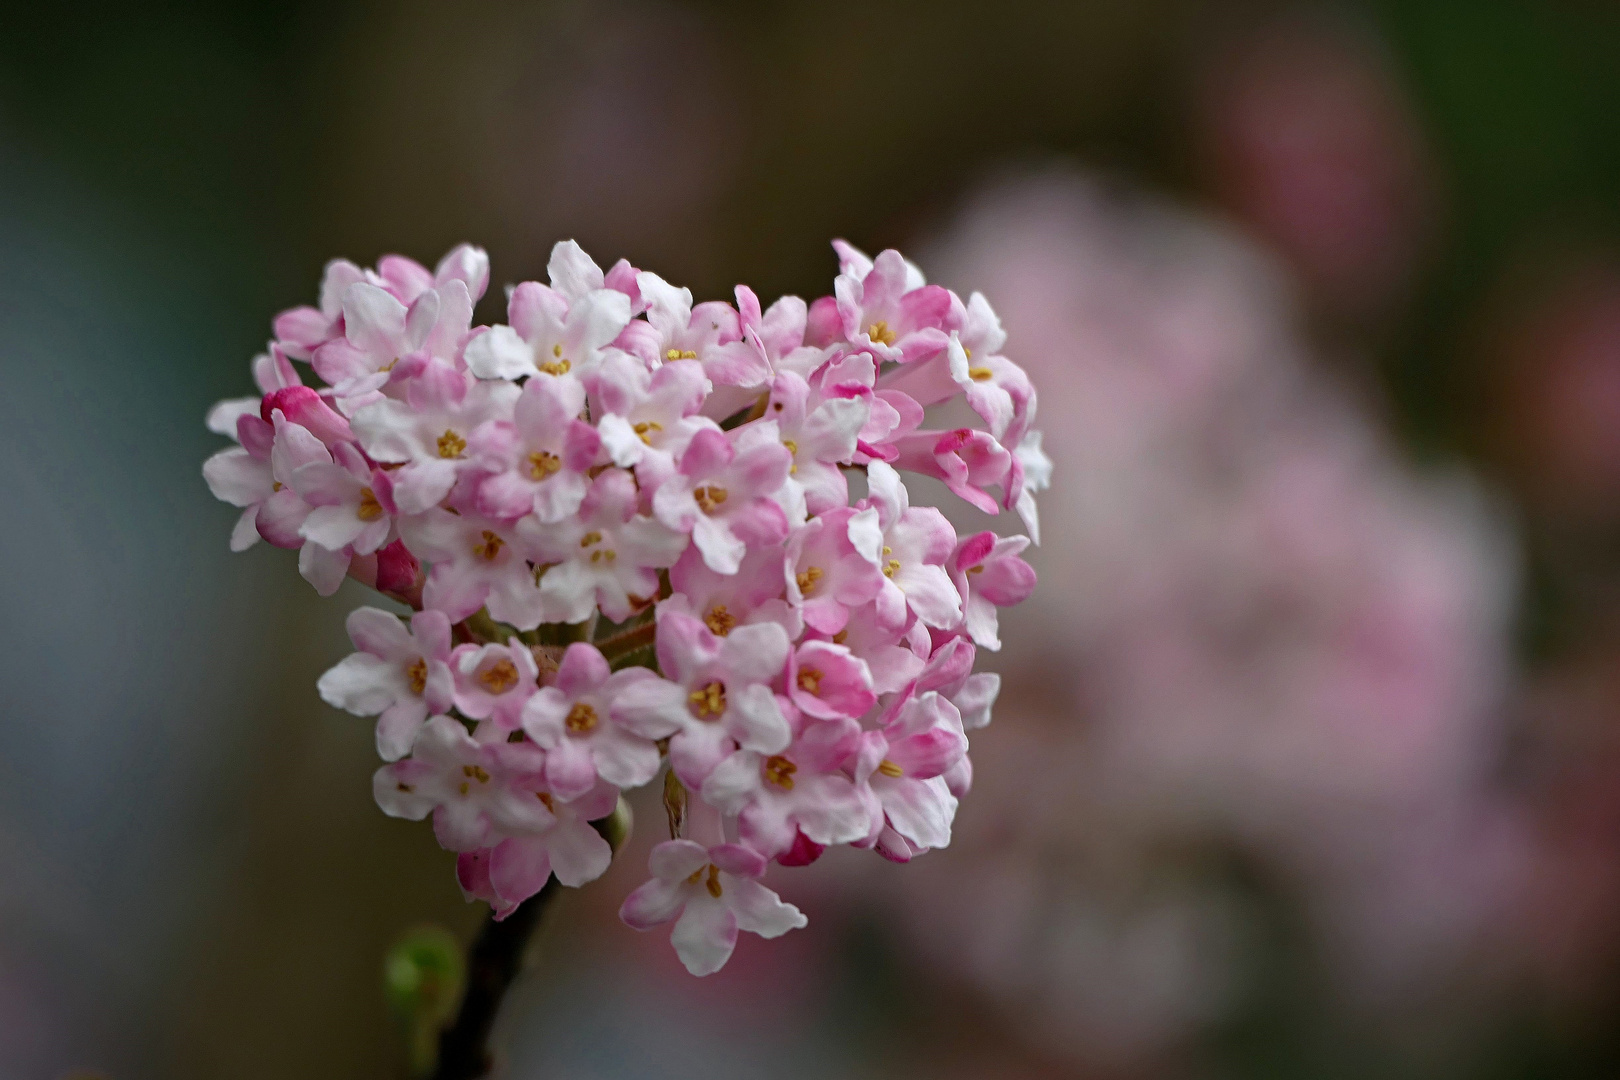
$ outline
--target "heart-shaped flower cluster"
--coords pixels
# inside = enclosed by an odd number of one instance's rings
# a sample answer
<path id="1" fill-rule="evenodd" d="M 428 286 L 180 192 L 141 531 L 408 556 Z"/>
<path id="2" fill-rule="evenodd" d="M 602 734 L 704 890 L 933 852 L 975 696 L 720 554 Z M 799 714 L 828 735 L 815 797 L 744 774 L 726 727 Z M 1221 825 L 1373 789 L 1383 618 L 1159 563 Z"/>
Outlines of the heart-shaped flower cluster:
<path id="1" fill-rule="evenodd" d="M 388 815 L 432 821 L 467 893 L 506 915 L 551 878 L 575 887 L 604 873 L 613 851 L 592 824 L 612 815 L 621 792 L 664 776 L 672 838 L 653 849 L 650 880 L 624 901 L 622 918 L 641 929 L 675 919 L 674 946 L 694 974 L 718 970 L 742 929 L 773 937 L 806 921 L 759 881 L 770 862 L 803 866 L 835 843 L 867 848 L 900 863 L 948 843 L 957 800 L 970 786 L 967 732 L 988 723 L 998 677 L 973 671 L 976 648 L 998 648 L 997 610 L 1029 596 L 1028 536 L 959 535 L 939 509 L 911 505 L 902 471 L 934 477 L 980 512 L 1015 510 L 1038 539 L 1034 497 L 1051 470 L 1032 427 L 1037 398 L 1022 369 L 1000 354 L 1005 337 L 989 302 L 932 285 L 894 250 L 872 259 L 840 241 L 834 293 L 809 304 L 789 295 L 766 308 L 742 285 L 735 303 L 705 302 L 622 260 L 606 273 L 574 242 L 553 250 L 548 280 L 510 287 L 505 325 L 471 325 L 490 272 L 482 250 L 458 246 L 433 270 L 394 255 L 369 270 L 338 260 L 327 266 L 318 306 L 285 311 L 252 371 L 262 395 L 216 405 L 208 426 L 238 441 L 204 465 L 214 495 L 243 509 L 231 542 L 298 548 L 300 572 L 325 596 L 350 576 L 414 610 L 408 617 L 364 606 L 347 621 L 356 650 L 318 682 L 327 703 L 377 720 L 376 800 Z M 973 426 L 930 426 L 961 397 Z M 296 361 L 307 362 L 321 385 L 307 385 Z"/>

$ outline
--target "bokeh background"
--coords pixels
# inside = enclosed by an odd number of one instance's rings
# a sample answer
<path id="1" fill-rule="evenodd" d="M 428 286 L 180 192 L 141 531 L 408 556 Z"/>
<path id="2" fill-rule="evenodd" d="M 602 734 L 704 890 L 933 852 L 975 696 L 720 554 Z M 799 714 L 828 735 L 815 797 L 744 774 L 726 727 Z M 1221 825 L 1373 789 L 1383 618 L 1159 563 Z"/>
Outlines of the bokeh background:
<path id="1" fill-rule="evenodd" d="M 635 935 L 613 919 L 658 822 L 652 806 L 622 864 L 555 910 L 502 1024 L 511 1077 L 1609 1078 L 1620 1073 L 1620 8 L 1595 0 L 1379 0 L 1334 4 L 1184 0 L 821 0 L 85 3 L 0 10 L 0 805 L 0 1078 L 400 1077 L 404 1046 L 380 991 L 383 950 L 423 921 L 471 935 L 483 912 L 463 902 L 429 829 L 386 819 L 370 803 L 370 725 L 320 704 L 313 679 L 347 651 L 340 619 L 363 590 L 322 603 L 275 548 L 227 554 L 231 509 L 212 502 L 201 479 L 207 405 L 242 392 L 274 311 L 311 300 L 325 259 L 402 252 L 428 262 L 462 239 L 490 249 L 497 283 L 540 276 L 553 241 L 574 236 L 604 263 L 623 256 L 713 299 L 741 280 L 765 294 L 830 290 L 833 236 L 909 252 L 940 282 L 990 295 L 1042 393 L 1041 419 L 1058 473 L 1043 505 L 1042 590 L 1003 623 L 1005 691 L 950 847 L 902 869 L 850 851 L 773 880 L 812 925 L 772 944 L 746 939 L 726 971 L 699 984 L 682 973 L 661 935 Z"/>

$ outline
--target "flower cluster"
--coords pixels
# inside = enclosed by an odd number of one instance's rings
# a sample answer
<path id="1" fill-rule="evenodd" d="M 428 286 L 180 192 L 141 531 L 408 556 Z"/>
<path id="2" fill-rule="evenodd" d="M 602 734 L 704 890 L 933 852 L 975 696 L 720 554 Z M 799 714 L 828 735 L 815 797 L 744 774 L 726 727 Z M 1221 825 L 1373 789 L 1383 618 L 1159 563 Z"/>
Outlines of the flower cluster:
<path id="1" fill-rule="evenodd" d="M 505 325 L 471 325 L 490 272 L 482 250 L 458 246 L 433 270 L 392 255 L 370 270 L 339 260 L 327 266 L 318 306 L 285 311 L 253 371 L 262 396 L 218 404 L 208 425 L 240 444 L 213 455 L 203 471 L 215 495 L 243 510 L 231 542 L 298 548 L 301 573 L 325 596 L 350 576 L 414 610 L 408 618 L 363 606 L 347 622 L 356 652 L 321 677 L 318 691 L 331 705 L 378 719 L 375 798 L 388 815 L 432 822 L 466 892 L 506 915 L 550 879 L 576 887 L 604 873 L 613 851 L 594 824 L 614 814 L 621 791 L 663 778 L 672 839 L 653 848 L 650 880 L 623 902 L 622 918 L 640 930 L 675 919 L 672 941 L 689 970 L 704 975 L 724 965 L 740 929 L 776 937 L 806 920 L 759 881 L 769 864 L 806 865 L 830 845 L 850 844 L 901 862 L 948 843 L 957 800 L 971 785 L 966 732 L 988 723 L 998 677 L 973 671 L 976 648 L 998 649 L 997 608 L 1025 600 L 1035 584 L 1023 536 L 959 535 L 939 509 L 912 505 L 899 470 L 935 477 L 980 512 L 1016 511 L 1037 539 L 1034 493 L 1047 481 L 1030 380 L 1000 352 L 1006 335 L 982 295 L 963 301 L 890 250 L 872 259 L 841 242 L 834 293 L 811 304 L 786 296 L 765 309 L 745 285 L 735 303 L 706 302 L 622 260 L 605 273 L 575 242 L 553 249 L 546 283 L 510 287 Z M 924 414 L 960 396 L 977 419 L 971 427 L 930 427 Z M 323 385 L 307 386 L 295 361 L 307 362 Z"/>

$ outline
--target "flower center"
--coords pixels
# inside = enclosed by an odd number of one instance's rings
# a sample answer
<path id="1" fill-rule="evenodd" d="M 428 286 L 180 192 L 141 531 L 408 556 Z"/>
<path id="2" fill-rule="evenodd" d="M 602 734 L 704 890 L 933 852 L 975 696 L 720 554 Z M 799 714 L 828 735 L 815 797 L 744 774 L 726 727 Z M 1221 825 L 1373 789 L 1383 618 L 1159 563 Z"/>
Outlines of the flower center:
<path id="1" fill-rule="evenodd" d="M 649 432 L 661 432 L 663 429 L 661 424 L 651 421 L 644 421 L 633 424 L 633 431 L 645 445 L 650 445 Z"/>
<path id="2" fill-rule="evenodd" d="M 880 320 L 873 323 L 868 330 L 868 336 L 871 341 L 887 346 L 893 344 L 897 339 L 896 335 L 889 327 L 886 321 Z"/>
<path id="3" fill-rule="evenodd" d="M 501 695 L 517 685 L 520 677 L 511 659 L 501 658 L 478 675 L 478 679 L 492 695 Z"/>
<path id="4" fill-rule="evenodd" d="M 565 726 L 568 731 L 574 734 L 584 734 L 594 730 L 598 722 L 598 716 L 592 705 L 580 701 L 572 706 L 565 719 Z"/>
<path id="5" fill-rule="evenodd" d="M 558 343 L 552 347 L 552 354 L 553 360 L 539 363 L 539 370 L 549 375 L 558 376 L 568 373 L 571 367 L 570 361 L 562 356 L 562 345 Z"/>
<path id="6" fill-rule="evenodd" d="M 796 574 L 796 583 L 801 595 L 808 596 L 814 589 L 824 575 L 823 570 L 816 566 L 810 566 L 805 570 Z"/>
<path id="7" fill-rule="evenodd" d="M 982 366 L 970 367 L 968 373 L 970 378 L 976 381 L 982 382 L 991 380 L 993 377 L 993 372 L 990 368 Z"/>
<path id="8" fill-rule="evenodd" d="M 500 536 L 489 530 L 483 530 L 479 542 L 474 543 L 473 552 L 475 556 L 487 562 L 492 562 L 499 554 L 505 545 L 505 541 Z"/>
<path id="9" fill-rule="evenodd" d="M 725 637 L 737 624 L 736 618 L 730 614 L 726 605 L 722 604 L 715 604 L 704 617 L 704 624 L 717 636 Z"/>
<path id="10" fill-rule="evenodd" d="M 528 470 L 530 478 L 536 481 L 540 481 L 557 472 L 563 467 L 560 457 L 547 451 L 535 451 L 528 455 Z"/>
<path id="11" fill-rule="evenodd" d="M 899 765 L 888 759 L 884 759 L 877 767 L 877 771 L 885 776 L 893 778 L 897 778 L 903 776 L 903 770 Z"/>
<path id="12" fill-rule="evenodd" d="M 666 360 L 671 361 L 675 361 L 685 359 L 696 359 L 697 355 L 695 351 L 691 350 L 682 350 L 671 348 L 666 351 Z"/>
<path id="13" fill-rule="evenodd" d="M 437 440 L 437 453 L 441 459 L 452 459 L 459 458 L 465 451 L 467 444 L 466 440 L 458 433 L 452 429 L 447 429 Z"/>
<path id="14" fill-rule="evenodd" d="M 468 778 L 459 784 L 459 793 L 464 796 L 468 794 L 471 786 L 469 780 L 476 780 L 480 785 L 489 782 L 490 774 L 479 765 L 464 765 L 462 769 L 463 775 Z"/>
<path id="15" fill-rule="evenodd" d="M 696 502 L 704 513 L 712 515 L 719 506 L 725 503 L 729 496 L 727 489 L 721 486 L 711 484 L 698 487 L 693 494 Z"/>
<path id="16" fill-rule="evenodd" d="M 764 762 L 764 776 L 766 780 L 786 791 L 792 790 L 794 785 L 793 776 L 798 767 L 791 761 L 782 755 L 773 755 Z"/>
<path id="17" fill-rule="evenodd" d="M 724 685 L 717 681 L 712 681 L 689 695 L 689 709 L 698 719 L 708 719 L 722 715 L 726 709 L 726 695 Z"/>
<path id="18" fill-rule="evenodd" d="M 545 806 L 548 811 L 555 812 L 554 804 L 552 796 L 548 793 L 544 792 L 536 792 L 537 799 Z"/>
<path id="19" fill-rule="evenodd" d="M 801 668 L 797 676 L 797 684 L 800 689 L 813 695 L 819 694 L 819 685 L 824 673 L 814 668 Z"/>
<path id="20" fill-rule="evenodd" d="M 385 512 L 371 487 L 363 487 L 360 492 L 360 501 L 356 512 L 359 519 L 366 522 L 374 521 L 382 517 Z"/>
<path id="21" fill-rule="evenodd" d="M 902 567 L 898 559 L 887 558 L 882 568 L 882 572 L 886 577 L 891 578 Z M 885 545 L 882 549 L 882 554 L 889 557 L 892 553 L 892 547 Z"/>
<path id="22" fill-rule="evenodd" d="M 416 695 L 424 694 L 428 672 L 428 666 L 425 658 L 420 657 L 406 667 L 406 674 L 411 692 Z"/>

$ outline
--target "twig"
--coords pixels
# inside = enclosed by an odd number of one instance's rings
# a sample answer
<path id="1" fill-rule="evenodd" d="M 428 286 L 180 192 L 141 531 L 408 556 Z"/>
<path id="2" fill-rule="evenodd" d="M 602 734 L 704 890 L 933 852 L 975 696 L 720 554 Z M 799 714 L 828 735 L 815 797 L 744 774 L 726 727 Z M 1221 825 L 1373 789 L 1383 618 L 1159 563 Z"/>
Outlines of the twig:
<path id="1" fill-rule="evenodd" d="M 493 1064 L 487 1041 L 506 991 L 521 968 L 526 945 L 543 914 L 561 887 L 553 876 L 536 896 L 521 904 L 503 921 L 487 920 L 468 955 L 464 997 L 456 1020 L 440 1035 L 438 1063 L 431 1080 L 474 1080 L 488 1075 Z"/>

